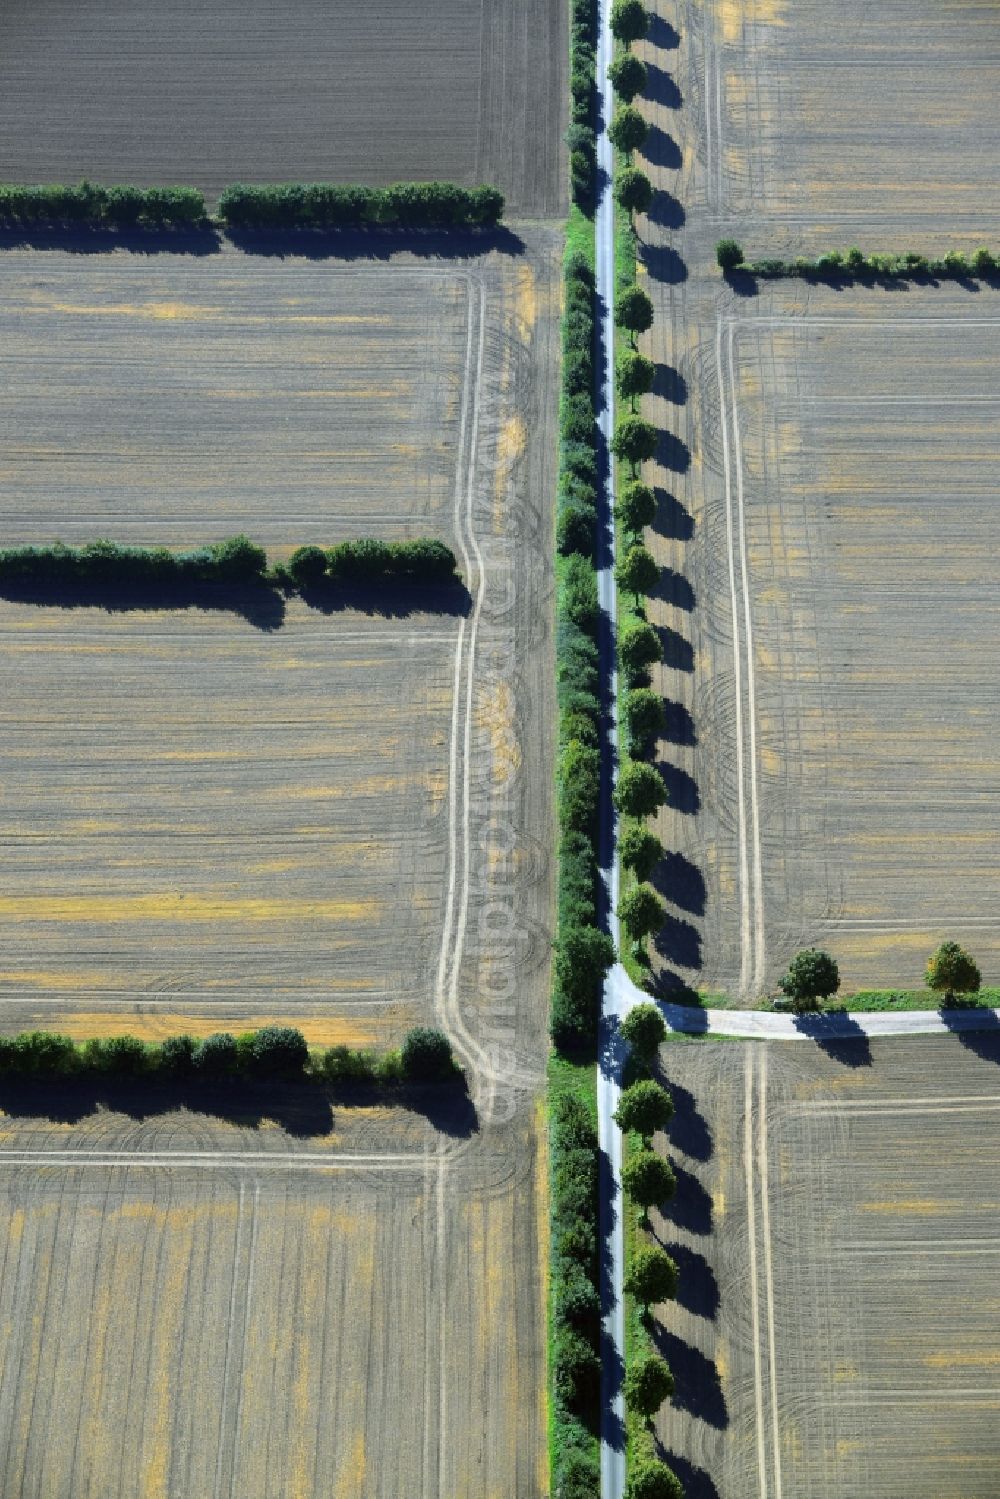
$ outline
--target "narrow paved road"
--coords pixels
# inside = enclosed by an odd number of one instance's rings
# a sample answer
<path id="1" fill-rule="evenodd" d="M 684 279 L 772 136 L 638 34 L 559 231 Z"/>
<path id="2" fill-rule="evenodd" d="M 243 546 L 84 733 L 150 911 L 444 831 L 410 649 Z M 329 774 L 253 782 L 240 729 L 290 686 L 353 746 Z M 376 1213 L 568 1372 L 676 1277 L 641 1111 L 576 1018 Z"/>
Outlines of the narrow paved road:
<path id="1" fill-rule="evenodd" d="M 615 555 L 613 518 L 614 462 L 610 444 L 614 421 L 614 206 L 611 188 L 613 152 L 606 128 L 613 111 L 613 93 L 607 71 L 614 49 L 610 28 L 610 0 L 599 0 L 599 39 L 597 57 L 597 86 L 599 102 L 597 157 L 600 187 L 596 216 L 596 279 L 599 347 L 602 355 L 598 385 L 597 421 L 607 459 L 605 488 L 599 502 L 598 597 L 605 625 L 602 638 L 602 667 L 607 695 L 609 756 L 603 781 L 601 864 L 604 876 L 608 928 L 617 946 L 619 940 L 618 905 L 617 818 L 612 799 L 616 771 L 617 705 Z M 603 989 L 598 1077 L 599 1142 L 606 1164 L 601 1174 L 600 1231 L 606 1269 L 603 1287 L 601 1479 L 602 1499 L 621 1499 L 625 1485 L 624 1408 L 621 1379 L 624 1357 L 623 1228 L 620 1210 L 622 1139 L 613 1117 L 618 1105 L 620 1066 L 615 1042 L 622 987 L 610 977 Z"/>

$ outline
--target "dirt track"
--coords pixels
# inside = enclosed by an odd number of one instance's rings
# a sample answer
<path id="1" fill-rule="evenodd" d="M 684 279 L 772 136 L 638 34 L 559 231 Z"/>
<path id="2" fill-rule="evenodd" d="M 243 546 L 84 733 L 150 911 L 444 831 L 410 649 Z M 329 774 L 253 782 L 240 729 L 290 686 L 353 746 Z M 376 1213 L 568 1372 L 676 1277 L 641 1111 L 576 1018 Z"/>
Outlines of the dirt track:
<path id="1" fill-rule="evenodd" d="M 1000 1047 L 991 1035 L 810 1046 L 719 1043 L 667 1046 L 661 1055 L 679 1107 L 670 1145 L 680 1167 L 678 1198 L 658 1231 L 681 1265 L 680 1303 L 666 1312 L 658 1339 L 678 1379 L 675 1406 L 663 1409 L 657 1429 L 691 1499 L 736 1495 L 912 1494 L 930 1499 L 989 1499 L 1000 1481 L 996 1440 L 996 1350 L 1000 1311 L 995 1294 L 996 1156 L 1000 1115 Z"/>
<path id="2" fill-rule="evenodd" d="M 370 183 L 433 178 L 498 185 L 515 213 L 559 216 L 566 208 L 563 136 L 568 92 L 566 6 L 558 0 L 506 0 L 483 7 L 478 0 L 436 0 L 433 6 L 390 0 L 368 7 L 349 0 L 292 0 L 277 13 L 267 0 L 206 5 L 199 0 L 60 0 L 43 5 L 15 0 L 0 19 L 0 181 L 184 182 L 214 195 L 230 181 L 326 180 Z"/>

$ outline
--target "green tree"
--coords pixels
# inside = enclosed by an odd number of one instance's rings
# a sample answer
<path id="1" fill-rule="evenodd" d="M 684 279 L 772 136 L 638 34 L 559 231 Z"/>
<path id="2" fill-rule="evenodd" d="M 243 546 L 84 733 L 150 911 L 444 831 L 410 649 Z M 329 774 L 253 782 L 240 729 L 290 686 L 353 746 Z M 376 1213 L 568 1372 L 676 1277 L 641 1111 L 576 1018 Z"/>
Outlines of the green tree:
<path id="1" fill-rule="evenodd" d="M 558 1393 L 566 1404 L 575 1410 L 586 1409 L 596 1397 L 600 1383 L 600 1359 L 588 1340 L 575 1329 L 566 1326 L 555 1335 L 553 1352 L 554 1382 Z"/>
<path id="2" fill-rule="evenodd" d="M 625 626 L 619 634 L 618 645 L 619 660 L 623 670 L 630 677 L 663 658 L 659 636 L 647 621 L 636 621 Z"/>
<path id="3" fill-rule="evenodd" d="M 614 187 L 614 195 L 618 204 L 630 214 L 638 212 L 646 213 L 651 205 L 653 196 L 653 186 L 648 176 L 638 168 L 626 167 L 617 174 Z"/>
<path id="4" fill-rule="evenodd" d="M 972 265 L 976 274 L 980 276 L 988 275 L 997 269 L 997 257 L 993 255 L 987 247 L 981 247 L 975 250 L 972 259 Z"/>
<path id="5" fill-rule="evenodd" d="M 608 128 L 608 134 L 615 148 L 630 157 L 633 152 L 643 145 L 648 133 L 648 125 L 641 113 L 631 105 L 623 105 L 617 109 Z"/>
<path id="6" fill-rule="evenodd" d="M 807 949 L 799 952 L 793 959 L 786 974 L 779 982 L 778 987 L 792 1001 L 795 1008 L 801 1010 L 817 1008 L 819 1001 L 835 993 L 840 983 L 838 966 L 830 955 L 820 949 Z"/>
<path id="7" fill-rule="evenodd" d="M 675 1297 L 677 1292 L 678 1276 L 677 1266 L 672 1258 L 657 1246 L 643 1246 L 636 1250 L 629 1263 L 624 1280 L 624 1291 L 631 1295 L 646 1309 Z"/>
<path id="8" fill-rule="evenodd" d="M 665 1022 L 654 1004 L 645 1000 L 633 1006 L 622 1020 L 619 1027 L 620 1033 L 637 1056 L 648 1063 L 653 1060 L 667 1033 Z"/>
<path id="9" fill-rule="evenodd" d="M 616 565 L 616 577 L 619 587 L 633 595 L 637 605 L 641 597 L 651 594 L 656 587 L 659 580 L 659 569 L 655 560 L 646 547 L 640 544 L 631 545 Z"/>
<path id="10" fill-rule="evenodd" d="M 615 323 L 633 335 L 646 332 L 651 328 L 654 318 L 653 304 L 648 294 L 639 286 L 632 284 L 621 291 L 615 299 Z"/>
<path id="11" fill-rule="evenodd" d="M 655 366 L 651 360 L 634 349 L 628 349 L 620 356 L 616 368 L 616 389 L 621 399 L 631 401 L 633 411 L 635 399 L 650 392 L 653 387 L 655 376 Z"/>
<path id="12" fill-rule="evenodd" d="M 616 424 L 612 439 L 612 450 L 619 460 L 629 462 L 634 474 L 641 462 L 651 460 L 655 453 L 658 441 L 658 432 L 653 424 L 636 415 L 630 415 L 623 418 Z"/>
<path id="13" fill-rule="evenodd" d="M 666 1089 L 652 1079 L 642 1079 L 631 1084 L 622 1091 L 614 1118 L 622 1130 L 634 1132 L 640 1135 L 647 1146 L 655 1133 L 666 1128 L 674 1112 L 672 1099 Z"/>
<path id="14" fill-rule="evenodd" d="M 622 51 L 609 65 L 608 76 L 619 98 L 628 104 L 646 89 L 647 73 L 646 65 L 630 51 Z"/>
<path id="15" fill-rule="evenodd" d="M 624 693 L 621 704 L 621 714 L 632 746 L 646 746 L 662 732 L 665 725 L 665 708 L 660 694 L 651 688 L 636 688 Z"/>
<path id="16" fill-rule="evenodd" d="M 683 1487 L 671 1469 L 665 1464 L 647 1457 L 632 1465 L 625 1491 L 625 1499 L 683 1499 Z"/>
<path id="17" fill-rule="evenodd" d="M 658 931 L 663 925 L 666 914 L 664 904 L 652 886 L 640 882 L 620 897 L 617 913 L 628 935 L 634 939 L 639 940 Z"/>
<path id="18" fill-rule="evenodd" d="M 668 792 L 662 777 L 655 767 L 639 761 L 626 761 L 620 772 L 614 795 L 615 803 L 619 810 L 628 816 L 641 817 L 652 815 L 668 800 Z"/>
<path id="19" fill-rule="evenodd" d="M 956 994 L 978 993 L 981 985 L 980 969 L 972 957 L 957 942 L 947 941 L 939 946 L 929 959 L 926 972 L 926 980 L 928 987 L 948 1000 Z"/>
<path id="20" fill-rule="evenodd" d="M 640 881 L 647 880 L 663 856 L 664 850 L 661 840 L 648 828 L 641 823 L 635 822 L 627 826 L 621 836 L 619 844 L 619 850 L 623 866 L 632 870 Z"/>
<path id="21" fill-rule="evenodd" d="M 724 271 L 734 269 L 744 263 L 743 249 L 734 239 L 723 239 L 716 244 L 716 258 L 718 264 Z"/>
<path id="22" fill-rule="evenodd" d="M 439 1030 L 427 1027 L 415 1027 L 406 1034 L 401 1049 L 401 1064 L 403 1077 L 412 1081 L 433 1081 L 448 1077 L 456 1071 L 450 1040 Z"/>
<path id="23" fill-rule="evenodd" d="M 626 1370 L 624 1382 L 624 1393 L 626 1408 L 643 1416 L 648 1422 L 655 1415 L 665 1400 L 673 1393 L 674 1380 L 667 1364 L 659 1355 L 649 1354 L 642 1358 L 633 1360 Z"/>
<path id="24" fill-rule="evenodd" d="M 165 1075 L 177 1077 L 188 1077 L 193 1069 L 193 1056 L 196 1044 L 194 1038 L 185 1034 L 165 1038 L 160 1047 L 160 1069 Z"/>
<path id="25" fill-rule="evenodd" d="M 327 562 L 326 555 L 320 547 L 311 545 L 298 548 L 289 559 L 288 570 L 298 587 L 308 587 L 318 585 L 326 575 Z"/>
<path id="26" fill-rule="evenodd" d="M 644 38 L 647 34 L 649 22 L 648 12 L 640 0 L 614 0 L 611 12 L 611 29 L 615 38 L 626 46 L 635 41 Z"/>
<path id="27" fill-rule="evenodd" d="M 556 1492 L 560 1499 L 596 1499 L 600 1491 L 600 1471 L 596 1460 L 590 1453 L 571 1448 L 560 1457 L 557 1470 Z"/>
<path id="28" fill-rule="evenodd" d="M 271 1077 L 301 1077 L 308 1059 L 308 1047 L 302 1032 L 294 1027 L 266 1026 L 256 1031 L 253 1035 L 250 1050 L 252 1067 L 259 1075 Z"/>
<path id="29" fill-rule="evenodd" d="M 649 1208 L 662 1204 L 672 1197 L 676 1189 L 676 1179 L 668 1163 L 652 1151 L 643 1149 L 630 1156 L 622 1168 L 622 1185 L 626 1194 L 644 1210 L 643 1217 Z"/>
<path id="30" fill-rule="evenodd" d="M 650 486 L 640 481 L 633 481 L 626 484 L 615 504 L 615 517 L 626 532 L 638 536 L 644 528 L 654 522 L 656 511 L 655 493 Z"/>
<path id="31" fill-rule="evenodd" d="M 235 1038 L 230 1033 L 214 1033 L 207 1036 L 196 1045 L 193 1056 L 193 1064 L 196 1071 L 206 1077 L 215 1078 L 231 1074 L 237 1069 L 237 1046 Z"/>

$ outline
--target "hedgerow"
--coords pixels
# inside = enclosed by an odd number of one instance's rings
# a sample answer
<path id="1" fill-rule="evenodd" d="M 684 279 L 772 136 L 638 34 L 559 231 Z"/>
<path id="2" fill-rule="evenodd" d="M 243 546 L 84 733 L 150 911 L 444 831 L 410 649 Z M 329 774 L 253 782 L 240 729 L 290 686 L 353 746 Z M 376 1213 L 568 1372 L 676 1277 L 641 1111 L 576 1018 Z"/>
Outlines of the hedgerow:
<path id="1" fill-rule="evenodd" d="M 942 257 L 930 257 L 919 252 L 865 254 L 855 246 L 844 252 L 833 250 L 814 258 L 800 257 L 790 260 L 775 258 L 747 260 L 740 245 L 735 240 L 722 240 L 716 246 L 716 261 L 725 273 L 735 272 L 770 279 L 801 277 L 807 279 L 920 279 L 928 277 L 955 278 L 990 277 L 1000 272 L 1000 256 L 982 246 L 969 255 L 956 251 L 949 251 Z"/>
<path id="2" fill-rule="evenodd" d="M 571 76 L 571 122 L 567 136 L 570 164 L 570 183 L 573 200 L 581 210 L 589 215 L 593 211 L 596 176 L 596 135 L 595 130 L 597 25 L 596 0 L 571 0 L 570 66 Z"/>
<path id="3" fill-rule="evenodd" d="M 236 184 L 227 187 L 219 197 L 218 214 L 226 227 L 238 229 L 301 229 L 324 230 L 376 226 L 422 228 L 495 227 L 503 216 L 504 198 L 499 190 L 483 185 L 469 189 L 448 182 L 411 182 L 379 187 L 322 183 Z"/>
<path id="4" fill-rule="evenodd" d="M 74 187 L 55 184 L 27 186 L 0 185 L 0 224 L 21 226 L 44 225 L 60 226 L 71 225 L 118 230 L 129 229 L 187 229 L 204 225 L 206 217 L 204 196 L 196 189 L 184 186 L 140 188 L 129 186 L 102 186 L 84 181 Z"/>

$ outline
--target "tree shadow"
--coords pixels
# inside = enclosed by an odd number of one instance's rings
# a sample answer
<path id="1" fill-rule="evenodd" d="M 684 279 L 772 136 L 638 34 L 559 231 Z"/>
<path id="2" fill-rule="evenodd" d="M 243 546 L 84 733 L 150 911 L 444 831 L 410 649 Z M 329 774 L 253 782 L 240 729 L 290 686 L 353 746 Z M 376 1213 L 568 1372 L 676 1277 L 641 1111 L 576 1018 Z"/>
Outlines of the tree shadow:
<path id="1" fill-rule="evenodd" d="M 465 617 L 470 613 L 472 600 L 466 584 L 458 580 L 446 584 L 432 585 L 395 580 L 348 584 L 331 583 L 300 590 L 300 595 L 308 606 L 328 615 L 348 610 L 389 618 L 402 618 L 421 612 Z"/>
<path id="2" fill-rule="evenodd" d="M 654 166 L 676 170 L 682 166 L 682 154 L 674 138 L 656 124 L 650 124 L 646 137 L 641 149 L 643 156 L 647 162 Z"/>
<path id="3" fill-rule="evenodd" d="M 519 256 L 525 253 L 525 242 L 509 228 L 428 230 L 383 228 L 375 226 L 368 229 L 318 230 L 298 229 L 225 229 L 225 239 L 248 255 L 282 259 L 291 257 L 315 260 L 386 261 L 403 254 L 440 259 L 471 259 L 492 253 Z"/>
<path id="4" fill-rule="evenodd" d="M 84 255 L 105 254 L 115 250 L 123 250 L 136 255 L 174 254 L 201 257 L 217 254 L 222 250 L 222 238 L 212 225 L 190 230 L 133 230 L 89 229 L 83 226 L 34 226 L 0 227 L 0 250 L 27 249 Z"/>
<path id="5" fill-rule="evenodd" d="M 685 612 L 694 611 L 696 600 L 694 590 L 687 578 L 670 567 L 663 567 L 660 571 L 659 583 L 655 595 L 664 602 Z"/>
<path id="6" fill-rule="evenodd" d="M 671 1162 L 677 1184 L 674 1197 L 663 1207 L 662 1216 L 665 1222 L 699 1236 L 709 1236 L 713 1231 L 713 1215 L 711 1198 L 698 1178 L 675 1160 Z"/>
<path id="7" fill-rule="evenodd" d="M 0 582 L 0 598 L 37 607 L 53 607 L 63 609 L 98 608 L 109 614 L 191 610 L 236 613 L 258 630 L 269 633 L 280 629 L 284 622 L 286 609 L 285 599 L 277 589 L 262 585 L 232 586 L 210 583 L 177 587 L 147 586 L 132 589 L 119 586 L 77 585 L 63 583 L 22 585 Z"/>
<path id="8" fill-rule="evenodd" d="M 670 808 L 688 816 L 694 816 L 700 811 L 700 797 L 697 784 L 692 776 L 685 770 L 669 762 L 661 761 L 656 765 L 667 787 Z"/>
<path id="9" fill-rule="evenodd" d="M 673 75 L 655 62 L 647 61 L 647 81 L 644 93 L 647 99 L 666 108 L 677 109 L 682 107 L 683 97 Z"/>
<path id="10" fill-rule="evenodd" d="M 652 45 L 665 50 L 674 50 L 679 47 L 680 37 L 679 33 L 670 23 L 654 12 L 650 12 L 649 17 L 647 39 Z"/>
<path id="11" fill-rule="evenodd" d="M 685 473 L 690 467 L 690 453 L 684 441 L 672 433 L 660 430 L 656 459 L 665 470 L 678 473 Z"/>
<path id="12" fill-rule="evenodd" d="M 690 922 L 668 913 L 661 927 L 652 940 L 659 955 L 667 961 L 689 970 L 700 970 L 702 966 L 701 936 L 697 928 Z"/>
<path id="13" fill-rule="evenodd" d="M 735 295 L 745 298 L 753 297 L 759 294 L 759 284 L 758 279 L 754 274 L 741 270 L 725 270 L 722 274 L 725 281 Z"/>
<path id="14" fill-rule="evenodd" d="M 687 1155 L 701 1162 L 707 1162 L 713 1156 L 713 1143 L 710 1129 L 693 1096 L 689 1090 L 671 1077 L 667 1081 L 674 1107 L 674 1112 L 670 1127 L 670 1139 L 673 1145 Z"/>
<path id="15" fill-rule="evenodd" d="M 676 369 L 664 364 L 656 365 L 654 373 L 653 394 L 675 405 L 684 405 L 689 395 L 685 379 Z"/>
<path id="16" fill-rule="evenodd" d="M 720 1299 L 718 1284 L 714 1271 L 703 1255 L 678 1241 L 664 1244 L 665 1250 L 674 1260 L 678 1268 L 677 1304 L 687 1311 L 710 1321 L 714 1321 L 718 1314 Z"/>
<path id="17" fill-rule="evenodd" d="M 694 1465 L 691 1461 L 666 1447 L 657 1439 L 658 1455 L 672 1470 L 680 1483 L 685 1499 L 720 1499 L 719 1491 L 710 1475 L 703 1469 Z"/>
<path id="18" fill-rule="evenodd" d="M 671 246 L 653 245 L 644 241 L 639 244 L 639 255 L 651 279 L 655 279 L 666 285 L 675 285 L 684 282 L 688 276 L 686 264 L 676 250 Z"/>
<path id="19" fill-rule="evenodd" d="M 663 664 L 670 669 L 689 673 L 694 670 L 694 650 L 690 642 L 676 630 L 666 625 L 654 625 L 661 642 Z"/>
<path id="20" fill-rule="evenodd" d="M 651 222 L 664 229 L 678 230 L 686 223 L 686 213 L 680 201 L 672 194 L 663 189 L 656 189 L 653 194 L 653 198 L 646 215 Z"/>
<path id="21" fill-rule="evenodd" d="M 693 519 L 682 503 L 672 495 L 659 488 L 654 490 L 656 502 L 656 514 L 653 528 L 666 539 L 685 541 L 691 539 L 694 533 L 694 523 Z"/>
<path id="22" fill-rule="evenodd" d="M 702 916 L 706 913 L 707 891 L 704 878 L 697 866 L 679 852 L 666 852 L 653 871 L 651 881 L 663 897 L 682 910 L 692 915 Z"/>
<path id="23" fill-rule="evenodd" d="M 599 1284 L 602 1318 L 606 1318 L 616 1304 L 613 1260 L 610 1242 L 620 1208 L 620 1199 L 607 1153 L 601 1149 L 598 1162 L 599 1176 L 600 1224 L 599 1241 Z M 624 1451 L 625 1441 L 624 1423 L 614 1410 L 614 1403 L 622 1387 L 624 1376 L 623 1360 L 613 1344 L 610 1331 L 605 1323 L 602 1327 L 600 1342 L 601 1366 L 600 1432 L 605 1442 L 615 1451 Z M 613 1046 L 618 1032 L 615 1026 L 615 1037 L 607 1036 L 601 1039 Z M 624 1050 L 625 1043 L 617 1038 Z"/>
<path id="24" fill-rule="evenodd" d="M 663 702 L 664 716 L 664 726 L 660 738 L 671 744 L 679 746 L 694 746 L 698 743 L 693 719 L 686 705 L 666 698 Z"/>
<path id="25" fill-rule="evenodd" d="M 1000 1021 L 991 1010 L 976 1006 L 965 1008 L 948 1008 L 939 1011 L 941 1019 L 951 1034 L 957 1036 L 962 1045 L 984 1060 L 1000 1065 Z"/>
<path id="26" fill-rule="evenodd" d="M 795 1029 L 815 1042 L 830 1058 L 852 1068 L 872 1066 L 872 1054 L 869 1040 L 858 1022 L 845 1012 L 836 1012 L 831 1014 L 815 1013 L 796 1014 L 792 1017 Z"/>
<path id="27" fill-rule="evenodd" d="M 729 1426 L 729 1416 L 718 1370 L 714 1362 L 699 1350 L 655 1321 L 652 1327 L 652 1337 L 658 1353 L 666 1360 L 674 1376 L 675 1384 L 673 1403 L 676 1407 L 720 1430 Z"/>

